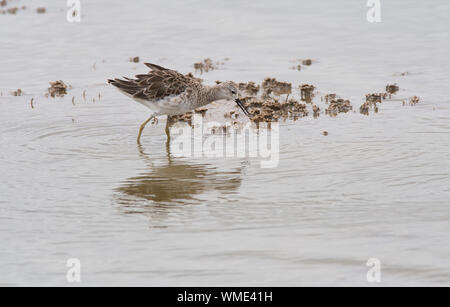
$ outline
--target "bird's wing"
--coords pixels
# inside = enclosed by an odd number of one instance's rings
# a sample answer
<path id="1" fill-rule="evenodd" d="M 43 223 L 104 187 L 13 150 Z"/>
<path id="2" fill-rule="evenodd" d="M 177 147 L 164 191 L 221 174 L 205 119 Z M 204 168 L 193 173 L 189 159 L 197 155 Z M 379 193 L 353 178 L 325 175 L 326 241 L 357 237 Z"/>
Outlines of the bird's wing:
<path id="1" fill-rule="evenodd" d="M 175 71 L 150 63 L 144 63 L 152 69 L 149 73 L 136 75 L 134 79 L 124 77 L 124 79 L 115 78 L 114 80 L 108 80 L 108 82 L 134 98 L 155 101 L 168 96 L 179 95 L 192 85 L 198 81 L 183 75 Z"/>

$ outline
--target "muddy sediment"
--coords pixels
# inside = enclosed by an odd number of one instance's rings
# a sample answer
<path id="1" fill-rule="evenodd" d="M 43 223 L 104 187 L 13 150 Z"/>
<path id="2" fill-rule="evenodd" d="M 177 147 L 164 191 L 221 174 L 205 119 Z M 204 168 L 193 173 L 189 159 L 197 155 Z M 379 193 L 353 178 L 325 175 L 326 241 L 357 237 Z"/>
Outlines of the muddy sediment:
<path id="1" fill-rule="evenodd" d="M 308 66 L 312 65 L 312 59 L 304 59 L 303 61 L 302 59 L 302 64 L 306 66 Z"/>
<path id="2" fill-rule="evenodd" d="M 16 6 L 7 8 L 6 6 L 8 6 L 8 1 L 6 0 L 1 0 L 0 3 L 0 7 L 5 8 L 0 10 L 0 14 L 8 14 L 17 15 L 15 14 L 19 12 L 19 10 L 26 10 L 27 7 L 24 5 L 20 7 Z M 12 2 L 15 3 L 15 1 Z"/>
<path id="3" fill-rule="evenodd" d="M 60 80 L 53 82 L 49 82 L 50 86 L 48 89 L 48 94 L 46 95 L 49 95 L 54 98 L 55 97 L 62 97 L 67 94 L 67 90 L 70 89 L 70 86 L 66 85 L 62 80 Z"/>
<path id="4" fill-rule="evenodd" d="M 285 94 L 288 95 L 292 93 L 292 84 L 288 82 L 279 81 L 274 78 L 265 78 L 261 86 L 265 95 L 276 94 L 274 95 L 278 96 Z"/>
<path id="5" fill-rule="evenodd" d="M 395 83 L 393 84 L 387 84 L 386 87 L 386 93 L 393 95 L 395 95 L 399 90 L 399 86 Z"/>
<path id="6" fill-rule="evenodd" d="M 137 57 L 131 57 L 129 58 L 129 62 L 135 63 L 139 63 L 140 59 L 139 56 L 135 56 Z"/>
<path id="7" fill-rule="evenodd" d="M 309 84 L 300 84 L 298 87 L 300 94 L 298 98 L 290 96 L 292 93 L 292 83 L 288 82 L 280 81 L 275 78 L 267 77 L 259 84 L 253 81 L 243 82 L 237 84 L 240 92 L 240 98 L 250 115 L 248 119 L 236 105 L 228 105 L 236 109 L 223 111 L 223 117 L 232 120 L 233 125 L 239 122 L 250 120 L 252 122 L 259 123 L 264 122 L 269 123 L 287 119 L 296 120 L 311 115 L 315 118 L 319 117 L 321 113 L 334 117 L 341 113 L 347 113 L 353 110 L 353 106 L 350 100 L 341 98 L 335 93 L 329 93 L 321 97 L 320 102 L 323 104 L 318 105 L 314 98 L 317 93 L 315 85 Z M 399 91 L 399 86 L 395 83 L 386 85 L 385 92 L 377 93 L 370 93 L 365 95 L 365 102 L 358 107 L 361 114 L 368 115 L 371 111 L 378 112 L 378 104 L 382 103 L 384 100 L 389 99 Z M 204 107 L 185 114 L 169 117 L 170 123 L 179 122 L 184 122 L 192 124 L 193 114 L 201 114 L 204 118 L 208 111 L 208 107 Z M 62 97 L 67 94 L 67 90 L 71 88 L 60 80 L 51 83 L 46 96 L 57 97 Z M 213 60 L 207 59 L 194 66 L 204 72 L 214 69 Z M 403 101 L 403 105 L 416 105 L 421 100 L 416 95 L 407 100 Z M 203 83 L 202 79 L 195 77 L 193 73 L 189 73 L 184 75 Z M 20 89 L 13 92 L 13 96 L 20 96 L 24 92 Z M 129 58 L 133 62 L 139 62 L 139 57 Z M 83 99 L 86 100 L 85 93 L 83 91 Z M 74 105 L 74 96 L 71 101 Z M 216 83 L 221 83 L 221 81 L 216 81 Z"/>
<path id="8" fill-rule="evenodd" d="M 239 83 L 238 85 L 239 89 L 241 92 L 242 93 L 249 96 L 255 96 L 259 93 L 260 89 L 260 85 L 252 81 L 245 83 Z"/>
<path id="9" fill-rule="evenodd" d="M 313 116 L 314 118 L 318 118 L 320 115 L 320 109 L 317 105 L 313 105 Z"/>
<path id="10" fill-rule="evenodd" d="M 395 83 L 393 84 L 387 84 L 385 88 L 385 92 L 379 93 L 370 93 L 365 95 L 366 100 L 359 108 L 359 112 L 364 115 L 369 115 L 369 114 L 372 109 L 375 113 L 378 113 L 379 109 L 378 104 L 380 104 L 384 101 L 392 98 L 393 95 L 396 95 L 399 90 L 399 86 Z"/>
<path id="11" fill-rule="evenodd" d="M 247 97 L 243 99 L 244 105 L 248 110 L 251 116 L 250 120 L 254 122 L 267 122 L 278 121 L 281 119 L 293 119 L 295 120 L 301 117 L 308 116 L 309 112 L 308 112 L 306 104 L 301 104 L 297 99 L 292 98 L 287 101 L 271 97 L 267 98 L 253 97 Z"/>
<path id="12" fill-rule="evenodd" d="M 325 103 L 329 103 L 331 101 L 336 99 L 337 98 L 338 98 L 337 94 L 333 93 L 329 94 L 326 94 L 323 98 L 322 100 L 326 101 L 325 102 Z"/>
<path id="13" fill-rule="evenodd" d="M 302 66 L 311 66 L 313 64 L 313 60 L 309 58 L 305 59 L 296 59 L 290 62 L 297 63 L 299 63 L 295 65 L 290 67 L 290 69 L 300 71 L 302 70 Z"/>
<path id="14" fill-rule="evenodd" d="M 410 98 L 409 101 L 409 105 L 413 105 L 411 106 L 418 104 L 420 102 L 420 98 L 418 96 L 414 96 Z"/>
<path id="15" fill-rule="evenodd" d="M 221 61 L 214 62 L 212 59 L 208 58 L 207 58 L 203 60 L 203 61 L 195 63 L 193 65 L 194 68 L 196 73 L 199 72 L 202 74 L 217 69 L 222 65 L 224 65 L 224 62 L 219 62 Z"/>
<path id="16" fill-rule="evenodd" d="M 312 103 L 312 99 L 314 98 L 314 92 L 315 88 L 313 85 L 305 84 L 301 84 L 299 88 L 301 96 L 301 100 L 306 102 L 307 103 Z"/>
<path id="17" fill-rule="evenodd" d="M 352 106 L 350 101 L 345 99 L 339 98 L 338 99 L 334 99 L 329 102 L 329 106 L 328 107 L 325 111 L 326 114 L 332 117 L 336 116 L 340 113 L 346 113 L 352 110 Z"/>
<path id="18" fill-rule="evenodd" d="M 246 82 L 242 82 L 238 84 L 241 96 L 241 100 L 248 111 L 250 115 L 249 120 L 256 123 L 266 122 L 269 123 L 287 119 L 294 120 L 311 115 L 315 118 L 319 117 L 322 112 L 334 118 L 341 113 L 347 113 L 353 110 L 353 106 L 349 99 L 340 98 L 336 93 L 330 93 L 321 97 L 321 102 L 326 104 L 323 109 L 319 105 L 314 102 L 316 87 L 310 84 L 302 84 L 299 86 L 300 94 L 300 100 L 292 96 L 289 100 L 289 95 L 292 94 L 292 84 L 288 82 L 278 81 L 277 79 L 268 77 L 264 79 L 260 85 L 252 81 Z M 376 93 L 370 93 L 365 95 L 365 102 L 358 107 L 361 114 L 368 115 L 372 111 L 377 113 L 379 109 L 378 105 L 399 91 L 398 84 L 386 84 L 386 92 Z M 228 118 L 234 120 L 247 120 L 236 105 L 234 111 L 230 111 L 224 112 L 224 118 Z M 192 118 L 192 112 L 187 114 L 173 117 L 171 119 L 184 122 L 191 122 Z M 408 104 L 413 105 L 417 104 L 421 99 L 415 96 L 404 102 L 404 105 Z M 196 110 L 195 112 L 204 115 L 207 109 L 200 111 Z M 216 81 L 216 83 L 221 83 L 221 81 Z"/>
<path id="19" fill-rule="evenodd" d="M 23 92 L 20 88 L 12 92 L 12 95 L 15 96 L 22 96 Z"/>

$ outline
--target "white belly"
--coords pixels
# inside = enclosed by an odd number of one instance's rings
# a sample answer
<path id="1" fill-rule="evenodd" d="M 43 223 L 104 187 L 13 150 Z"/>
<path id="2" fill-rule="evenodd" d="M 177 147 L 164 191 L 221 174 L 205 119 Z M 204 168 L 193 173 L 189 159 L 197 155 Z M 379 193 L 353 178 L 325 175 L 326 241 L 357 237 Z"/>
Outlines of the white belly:
<path id="1" fill-rule="evenodd" d="M 175 96 L 168 96 L 162 99 L 156 101 L 152 101 L 140 99 L 132 98 L 150 109 L 154 112 L 160 115 L 179 115 L 184 114 L 191 111 L 195 109 L 195 105 L 187 101 L 183 100 L 181 95 Z"/>

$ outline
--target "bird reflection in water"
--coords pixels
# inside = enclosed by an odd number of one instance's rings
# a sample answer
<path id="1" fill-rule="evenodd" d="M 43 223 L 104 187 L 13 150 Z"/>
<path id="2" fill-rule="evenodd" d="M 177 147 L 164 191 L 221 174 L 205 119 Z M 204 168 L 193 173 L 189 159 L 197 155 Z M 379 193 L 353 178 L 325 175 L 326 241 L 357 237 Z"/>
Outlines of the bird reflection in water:
<path id="1" fill-rule="evenodd" d="M 203 193 L 218 191 L 220 193 L 231 193 L 239 188 L 241 184 L 241 178 L 243 171 L 247 165 L 247 161 L 239 162 L 239 166 L 225 171 L 221 171 L 216 167 L 210 164 L 190 163 L 181 160 L 177 161 L 172 158 L 170 152 L 170 122 L 167 122 L 166 127 L 167 142 L 166 142 L 167 164 L 155 166 L 152 161 L 149 155 L 145 153 L 142 146 L 138 145 L 139 154 L 148 166 L 148 170 L 134 177 L 129 178 L 119 187 L 115 189 L 115 203 L 119 205 L 122 212 L 126 214 L 131 214 L 135 213 L 144 214 L 150 214 L 152 217 L 162 219 L 169 213 L 169 210 L 174 210 L 176 204 L 185 204 L 202 203 L 198 198 Z"/>

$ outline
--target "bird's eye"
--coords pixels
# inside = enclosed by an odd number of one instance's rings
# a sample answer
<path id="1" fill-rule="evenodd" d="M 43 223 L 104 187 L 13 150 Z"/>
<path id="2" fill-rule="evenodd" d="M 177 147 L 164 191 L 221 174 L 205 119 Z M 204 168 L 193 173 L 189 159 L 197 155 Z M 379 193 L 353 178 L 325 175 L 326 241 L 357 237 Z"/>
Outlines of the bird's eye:
<path id="1" fill-rule="evenodd" d="M 233 95 L 236 94 L 236 91 L 232 90 L 231 91 L 231 92 Z"/>

